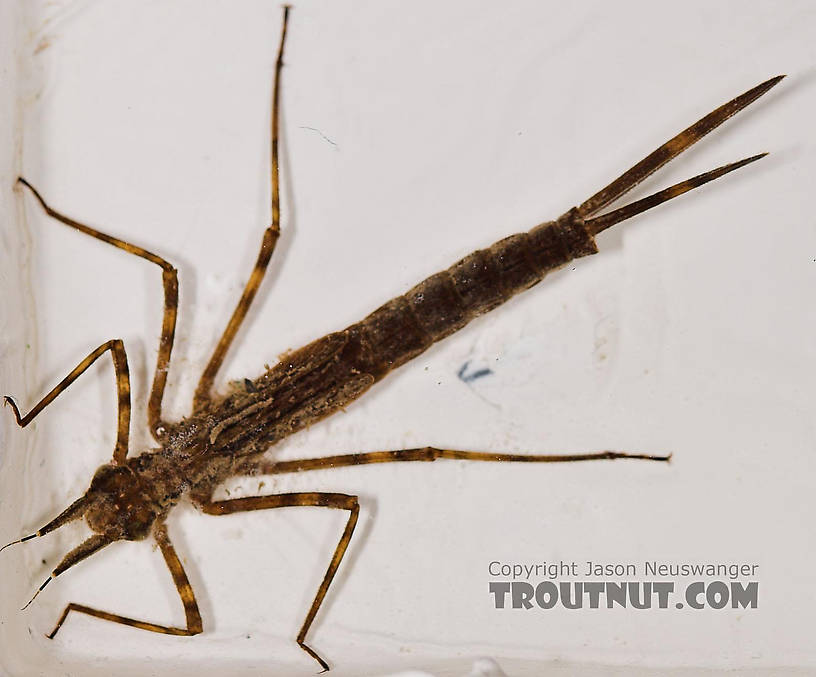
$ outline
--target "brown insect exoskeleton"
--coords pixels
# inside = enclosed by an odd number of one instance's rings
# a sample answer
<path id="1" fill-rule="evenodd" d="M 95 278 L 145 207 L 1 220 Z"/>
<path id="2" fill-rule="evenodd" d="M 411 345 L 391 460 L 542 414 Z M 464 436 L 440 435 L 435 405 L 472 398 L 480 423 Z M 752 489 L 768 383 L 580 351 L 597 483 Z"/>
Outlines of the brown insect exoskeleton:
<path id="1" fill-rule="evenodd" d="M 175 627 L 144 621 L 74 603 L 68 603 L 48 637 L 53 638 L 72 611 L 154 632 L 188 636 L 203 632 L 197 600 L 164 524 L 168 513 L 185 495 L 206 514 L 216 515 L 295 506 L 316 506 L 349 512 L 347 523 L 295 641 L 326 670 L 329 664 L 305 641 L 348 547 L 358 519 L 359 503 L 355 495 L 323 492 L 300 492 L 213 501 L 214 490 L 229 477 L 238 475 L 291 473 L 364 464 L 452 459 L 472 461 L 545 463 L 621 459 L 668 461 L 668 456 L 607 451 L 571 455 L 535 455 L 452 450 L 431 447 L 349 454 L 279 462 L 264 457 L 264 453 L 278 441 L 342 409 L 368 390 L 373 384 L 472 320 L 540 281 L 549 272 L 578 257 L 596 253 L 595 235 L 607 228 L 763 157 L 764 153 L 709 171 L 607 213 L 597 214 L 687 148 L 775 86 L 784 76 L 774 77 L 727 102 L 664 144 L 589 199 L 556 219 L 498 241 L 430 277 L 347 328 L 325 336 L 296 351 L 247 384 L 246 390 L 223 396 L 212 393 L 213 382 L 261 284 L 280 233 L 278 138 L 280 75 L 289 8 L 285 9 L 274 78 L 271 129 L 271 225 L 264 233 L 258 258 L 240 299 L 198 383 L 190 416 L 176 423 L 163 420 L 161 408 L 175 332 L 178 297 L 177 271 L 168 261 L 144 249 L 91 228 L 53 209 L 27 180 L 19 178 L 49 216 L 77 230 L 147 260 L 163 270 L 164 313 L 156 367 L 147 409 L 147 423 L 158 446 L 129 456 L 130 390 L 127 355 L 122 340 L 113 339 L 96 348 L 24 416 L 10 397 L 5 398 L 21 428 L 26 426 L 98 359 L 109 352 L 115 369 L 118 397 L 117 439 L 112 461 L 98 468 L 86 493 L 46 525 L 14 544 L 41 536 L 83 516 L 95 534 L 68 553 L 34 595 L 63 572 L 117 540 L 156 539 L 184 607 L 186 625 Z"/>

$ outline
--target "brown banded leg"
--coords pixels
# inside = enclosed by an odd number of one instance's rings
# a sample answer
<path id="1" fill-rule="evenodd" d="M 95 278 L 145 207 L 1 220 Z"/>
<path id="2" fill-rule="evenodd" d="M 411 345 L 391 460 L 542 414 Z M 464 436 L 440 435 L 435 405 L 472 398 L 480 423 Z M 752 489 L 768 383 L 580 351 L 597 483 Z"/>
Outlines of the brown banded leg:
<path id="1" fill-rule="evenodd" d="M 671 455 L 661 455 L 634 454 L 614 451 L 603 451 L 594 453 L 550 455 L 515 454 L 453 450 L 428 447 L 410 449 L 349 454 L 288 461 L 276 461 L 265 459 L 248 464 L 241 469 L 243 473 L 263 475 L 281 474 L 378 463 L 401 462 L 430 462 L 440 459 L 491 462 L 557 463 L 602 460 L 631 459 L 669 462 Z"/>
<path id="2" fill-rule="evenodd" d="M 142 248 L 106 234 L 70 218 L 51 208 L 33 186 L 21 176 L 17 181 L 30 190 L 48 215 L 66 225 L 97 239 L 156 264 L 162 269 L 162 275 L 164 294 L 164 305 L 161 335 L 155 372 L 147 410 L 148 424 L 153 435 L 157 440 L 165 427 L 161 419 L 161 407 L 173 345 L 178 307 L 178 279 L 176 269 L 164 259 Z"/>
<path id="3" fill-rule="evenodd" d="M 285 4 L 279 47 L 275 67 L 272 102 L 271 129 L 271 225 L 265 230 L 256 263 L 243 291 L 242 295 L 200 379 L 194 395 L 193 405 L 196 410 L 209 400 L 215 377 L 260 287 L 280 235 L 280 203 L 278 150 L 279 138 L 279 98 L 280 74 L 283 63 L 283 55 L 288 18 L 289 6 Z"/>
<path id="4" fill-rule="evenodd" d="M 12 398 L 8 396 L 4 396 L 4 403 L 9 405 L 12 409 L 17 423 L 20 427 L 24 428 L 47 406 L 52 402 L 100 357 L 107 351 L 111 352 L 116 377 L 118 400 L 118 411 L 117 440 L 113 456 L 114 463 L 124 464 L 128 451 L 129 430 L 131 407 L 129 373 L 127 357 L 122 339 L 114 339 L 103 344 L 93 351 L 84 359 L 28 412 L 25 416 L 21 416 L 19 409 Z"/>
<path id="5" fill-rule="evenodd" d="M 130 626 L 136 628 L 158 633 L 180 636 L 192 636 L 202 632 L 202 622 L 195 596 L 182 565 L 168 536 L 166 526 L 162 523 L 154 527 L 153 534 L 158 544 L 182 602 L 185 614 L 186 624 L 185 628 L 161 625 L 139 620 L 74 603 L 69 603 L 63 611 L 55 627 L 47 636 L 52 640 L 62 626 L 70 612 L 74 611 L 105 620 Z"/>
<path id="6" fill-rule="evenodd" d="M 299 506 L 323 507 L 350 511 L 348 520 L 323 579 L 297 637 L 297 644 L 321 665 L 324 671 L 329 670 L 328 664 L 311 648 L 305 643 L 305 639 L 347 549 L 358 519 L 359 511 L 358 496 L 337 493 L 315 492 L 301 492 L 285 494 L 242 498 L 220 501 L 203 503 L 199 506 L 206 514 L 221 515 L 247 511 Z"/>

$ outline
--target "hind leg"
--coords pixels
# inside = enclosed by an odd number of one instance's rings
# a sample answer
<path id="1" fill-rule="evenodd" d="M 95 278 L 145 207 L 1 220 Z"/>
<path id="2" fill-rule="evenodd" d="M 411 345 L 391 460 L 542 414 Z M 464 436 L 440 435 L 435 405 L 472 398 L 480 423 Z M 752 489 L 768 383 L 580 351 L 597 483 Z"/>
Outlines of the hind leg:
<path id="1" fill-rule="evenodd" d="M 284 461 L 276 461 L 265 459 L 249 463 L 241 469 L 244 474 L 257 475 L 281 474 L 380 463 L 403 462 L 432 462 L 438 459 L 491 462 L 556 463 L 601 460 L 630 459 L 669 462 L 671 455 L 654 455 L 609 451 L 581 454 L 514 454 L 443 449 L 432 447 L 386 451 L 380 451 Z"/>
<path id="2" fill-rule="evenodd" d="M 196 410 L 209 400 L 215 377 L 224 360 L 231 345 L 246 316 L 263 280 L 280 234 L 280 203 L 278 150 L 279 136 L 279 90 L 289 7 L 284 5 L 283 23 L 274 75 L 271 127 L 271 207 L 272 223 L 264 233 L 258 257 L 238 303 L 208 363 L 203 372 L 195 392 L 193 405 Z"/>

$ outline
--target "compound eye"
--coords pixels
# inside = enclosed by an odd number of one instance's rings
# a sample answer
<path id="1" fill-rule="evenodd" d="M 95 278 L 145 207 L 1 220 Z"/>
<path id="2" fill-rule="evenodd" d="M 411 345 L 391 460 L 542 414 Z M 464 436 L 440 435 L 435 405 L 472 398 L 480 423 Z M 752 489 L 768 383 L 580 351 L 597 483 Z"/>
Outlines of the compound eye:
<path id="1" fill-rule="evenodd" d="M 114 494 L 126 491 L 131 482 L 130 471 L 124 467 L 107 464 L 102 466 L 97 470 L 91 483 L 90 491 L 101 491 L 108 494 Z"/>
<path id="2" fill-rule="evenodd" d="M 148 535 L 156 517 L 155 513 L 148 507 L 141 503 L 128 506 L 127 513 L 127 518 L 124 523 L 124 532 L 123 537 L 127 540 L 140 540 L 144 538 Z"/>

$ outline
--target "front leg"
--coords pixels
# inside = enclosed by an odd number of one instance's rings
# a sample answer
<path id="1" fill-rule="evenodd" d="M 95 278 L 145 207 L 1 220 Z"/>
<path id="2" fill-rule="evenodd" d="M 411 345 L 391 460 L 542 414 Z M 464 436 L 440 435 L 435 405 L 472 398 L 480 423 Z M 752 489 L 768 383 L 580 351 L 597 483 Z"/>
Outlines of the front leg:
<path id="1" fill-rule="evenodd" d="M 202 632 L 202 621 L 194 593 L 182 565 L 170 540 L 164 523 L 159 523 L 154 527 L 153 535 L 162 553 L 184 607 L 186 622 L 186 627 L 183 628 L 156 624 L 96 609 L 72 602 L 65 607 L 55 627 L 47 636 L 52 640 L 62 626 L 71 611 L 82 613 L 101 619 L 157 633 L 181 636 L 192 636 Z"/>
<path id="2" fill-rule="evenodd" d="M 320 664 L 324 671 L 330 670 L 328 664 L 311 648 L 305 643 L 305 639 L 330 586 L 347 549 L 358 519 L 359 511 L 358 496 L 337 493 L 319 492 L 300 492 L 284 494 L 241 498 L 212 502 L 208 501 L 199 503 L 200 509 L 207 514 L 222 515 L 246 511 L 301 506 L 308 506 L 347 510 L 350 514 L 347 523 L 338 543 L 323 579 L 296 639 L 298 645 Z"/>
<path id="3" fill-rule="evenodd" d="M 24 428 L 77 379 L 101 356 L 110 350 L 114 366 L 118 398 L 118 411 L 117 440 L 113 456 L 114 463 L 123 465 L 127 459 L 131 411 L 131 404 L 128 360 L 122 339 L 115 339 L 106 342 L 94 350 L 85 358 L 58 384 L 35 405 L 26 415 L 22 416 L 15 401 L 8 395 L 3 398 L 5 404 L 11 407 L 18 427 Z"/>

